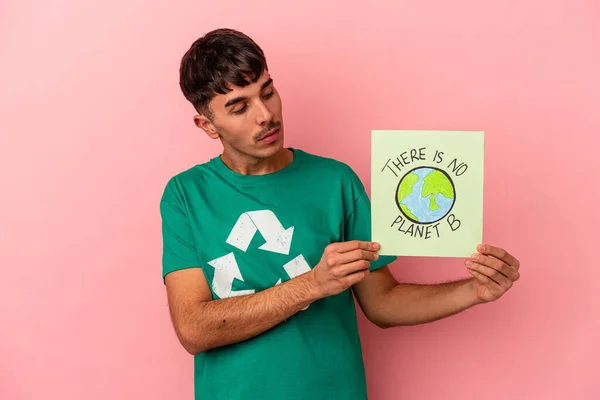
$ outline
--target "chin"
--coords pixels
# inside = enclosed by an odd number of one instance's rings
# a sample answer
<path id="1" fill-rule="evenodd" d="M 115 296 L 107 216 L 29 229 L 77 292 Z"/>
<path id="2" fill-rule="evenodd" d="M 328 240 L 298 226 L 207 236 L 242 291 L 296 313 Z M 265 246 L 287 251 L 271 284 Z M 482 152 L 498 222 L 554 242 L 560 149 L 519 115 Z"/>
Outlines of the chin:
<path id="1" fill-rule="evenodd" d="M 259 149 L 260 157 L 267 158 L 274 156 L 278 153 L 284 149 L 283 142 L 284 141 L 277 141 L 276 143 L 272 143 L 268 148 L 263 149 Z"/>

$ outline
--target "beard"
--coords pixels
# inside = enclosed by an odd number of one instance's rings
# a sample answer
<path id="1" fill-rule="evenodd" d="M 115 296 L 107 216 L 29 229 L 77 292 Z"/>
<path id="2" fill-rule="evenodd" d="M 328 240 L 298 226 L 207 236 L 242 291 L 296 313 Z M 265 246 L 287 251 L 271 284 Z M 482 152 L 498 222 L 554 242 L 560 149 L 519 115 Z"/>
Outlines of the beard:
<path id="1" fill-rule="evenodd" d="M 270 131 L 274 129 L 277 129 L 281 127 L 281 122 L 274 121 L 270 121 L 268 125 L 259 132 L 254 135 L 253 138 L 256 142 L 260 140 Z"/>

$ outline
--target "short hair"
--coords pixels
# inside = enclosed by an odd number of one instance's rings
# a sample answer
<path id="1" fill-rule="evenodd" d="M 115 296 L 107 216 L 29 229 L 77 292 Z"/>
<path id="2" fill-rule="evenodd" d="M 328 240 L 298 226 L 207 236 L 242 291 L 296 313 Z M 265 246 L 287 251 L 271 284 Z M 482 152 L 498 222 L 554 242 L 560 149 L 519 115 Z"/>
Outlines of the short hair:
<path id="1" fill-rule="evenodd" d="M 198 112 L 212 119 L 212 113 L 208 105 L 213 97 L 219 94 L 225 94 L 232 90 L 227 85 L 232 84 L 242 87 L 257 81 L 268 67 L 263 50 L 249 37 L 243 33 L 233 29 L 222 28 L 211 31 L 195 41 L 183 56 L 180 65 L 180 87 L 185 97 L 194 107 Z"/>

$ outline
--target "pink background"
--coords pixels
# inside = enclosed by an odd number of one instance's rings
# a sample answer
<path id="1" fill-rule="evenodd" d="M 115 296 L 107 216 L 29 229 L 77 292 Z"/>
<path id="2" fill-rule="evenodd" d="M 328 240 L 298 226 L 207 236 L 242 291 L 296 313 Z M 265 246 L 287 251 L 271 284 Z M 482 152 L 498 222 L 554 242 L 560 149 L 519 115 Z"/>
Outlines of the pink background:
<path id="1" fill-rule="evenodd" d="M 0 5 L 0 131 L 1 167 L 0 248 L 2 256 L 0 292 L 0 399 L 192 399 L 192 359 L 177 343 L 170 323 L 160 272 L 161 241 L 158 202 L 167 178 L 218 153 L 221 147 L 192 126 L 192 108 L 183 98 L 177 84 L 178 61 L 191 42 L 210 29 L 226 26 L 240 29 L 253 36 L 266 51 L 273 76 L 283 96 L 288 145 L 340 159 L 354 167 L 369 188 L 370 129 L 481 129 L 486 131 L 485 241 L 505 247 L 522 260 L 522 278 L 508 296 L 499 301 L 432 324 L 382 331 L 360 319 L 371 399 L 600 399 L 597 361 L 600 355 L 597 244 L 599 216 L 600 52 L 600 3 L 591 0 L 378 2 L 344 5 L 337 1 L 124 1 L 3 1 Z M 402 259 L 391 267 L 399 280 L 434 282 L 466 276 L 462 260 L 409 259 Z"/>

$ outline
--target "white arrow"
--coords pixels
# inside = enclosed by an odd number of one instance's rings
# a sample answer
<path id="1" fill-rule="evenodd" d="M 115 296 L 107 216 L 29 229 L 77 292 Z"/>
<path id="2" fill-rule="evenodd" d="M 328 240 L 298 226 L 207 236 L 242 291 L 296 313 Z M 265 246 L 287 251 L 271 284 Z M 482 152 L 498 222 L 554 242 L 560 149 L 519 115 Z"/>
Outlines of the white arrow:
<path id="1" fill-rule="evenodd" d="M 254 293 L 256 291 L 252 290 L 232 291 L 233 280 L 236 279 L 244 281 L 233 253 L 230 253 L 226 255 L 210 261 L 209 264 L 215 269 L 212 284 L 213 291 L 220 299 Z"/>
<path id="2" fill-rule="evenodd" d="M 310 271 L 311 269 L 310 267 L 304 258 L 302 254 L 299 255 L 292 260 L 285 264 L 283 267 L 290 278 L 294 278 L 305 273 Z"/>
<path id="3" fill-rule="evenodd" d="M 254 222 L 266 242 L 266 243 L 259 247 L 259 249 L 278 253 L 288 255 L 291 245 L 294 227 L 291 227 L 285 230 L 284 228 L 274 213 L 269 210 L 249 212 L 250 217 Z"/>
<path id="4" fill-rule="evenodd" d="M 247 249 L 253 237 L 257 230 L 255 225 L 250 217 L 247 213 L 240 214 L 240 216 L 231 231 L 226 241 L 229 244 L 245 252 Z"/>
<path id="5" fill-rule="evenodd" d="M 257 230 L 258 230 L 266 241 L 259 249 L 278 253 L 288 255 L 290 249 L 294 228 L 292 227 L 285 229 L 272 211 L 268 210 L 255 211 L 243 213 L 238 219 L 226 241 L 229 244 L 234 246 L 242 251 L 246 251 Z"/>

